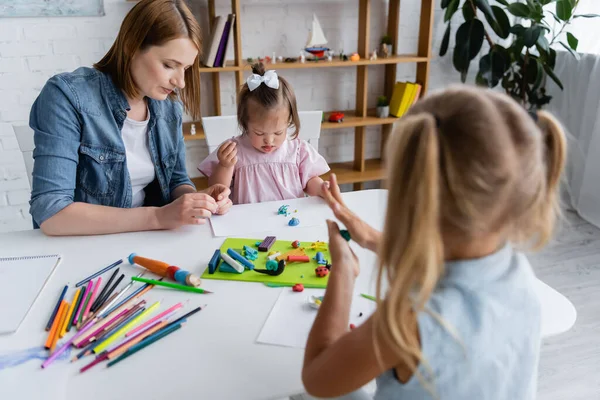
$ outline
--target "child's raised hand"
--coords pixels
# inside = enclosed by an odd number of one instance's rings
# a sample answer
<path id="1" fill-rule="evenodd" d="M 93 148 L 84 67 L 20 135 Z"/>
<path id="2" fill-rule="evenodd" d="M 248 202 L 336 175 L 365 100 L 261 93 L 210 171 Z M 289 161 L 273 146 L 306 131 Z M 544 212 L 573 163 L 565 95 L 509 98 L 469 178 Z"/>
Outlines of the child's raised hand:
<path id="1" fill-rule="evenodd" d="M 340 233 L 338 225 L 333 221 L 327 219 L 327 223 L 329 235 L 329 249 L 331 257 L 332 270 L 343 268 L 348 268 L 352 271 L 354 279 L 358 276 L 360 269 L 358 259 L 356 255 L 350 247 L 348 241 L 346 241 Z"/>
<path id="2" fill-rule="evenodd" d="M 237 162 L 237 147 L 235 142 L 231 141 L 227 141 L 221 145 L 217 153 L 218 160 L 220 165 L 226 168 L 234 167 Z"/>

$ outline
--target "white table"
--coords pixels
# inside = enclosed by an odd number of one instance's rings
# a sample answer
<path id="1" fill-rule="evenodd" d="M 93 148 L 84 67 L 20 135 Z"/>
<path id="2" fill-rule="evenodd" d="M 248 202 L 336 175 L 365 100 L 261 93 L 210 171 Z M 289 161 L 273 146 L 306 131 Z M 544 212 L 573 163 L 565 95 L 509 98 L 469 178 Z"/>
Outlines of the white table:
<path id="1" fill-rule="evenodd" d="M 99 365 L 81 375 L 78 369 L 92 360 L 88 357 L 75 364 L 58 361 L 45 370 L 40 370 L 41 361 L 30 361 L 17 367 L 0 370 L 0 399 L 80 399 L 84 392 L 86 399 L 258 399 L 276 399 L 303 391 L 300 375 L 303 357 L 303 349 L 281 347 L 255 344 L 255 340 L 281 290 L 254 283 L 206 280 L 203 286 L 216 292 L 210 295 L 197 295 L 155 288 L 145 296 L 148 302 L 163 300 L 163 307 L 179 301 L 189 301 L 189 307 L 207 304 L 206 308 L 188 320 L 187 324 L 174 334 L 112 368 Z M 213 238 L 210 226 L 186 226 L 176 231 L 147 232 L 89 237 L 46 238 L 39 230 L 0 235 L 0 257 L 27 254 L 61 253 L 63 260 L 16 334 L 0 337 L 0 354 L 43 345 L 46 336 L 45 324 L 65 283 L 72 284 L 116 260 L 135 252 L 142 256 L 163 260 L 198 273 L 204 270 L 214 250 L 222 244 L 224 238 Z M 542 283 L 540 289 L 543 305 L 543 336 L 567 331 L 575 321 L 575 310 L 566 298 Z M 386 195 L 382 189 L 343 194 L 346 202 L 360 216 L 378 229 L 382 229 Z M 298 227 L 276 234 L 280 239 L 313 241 L 327 239 L 326 225 L 315 227 Z M 369 252 L 360 251 L 361 277 L 357 282 L 358 290 L 372 291 L 372 280 L 370 276 L 375 259 Z M 133 276 L 138 270 L 124 262 L 120 270 Z M 265 237 L 264 233 L 245 237 Z M 324 203 L 313 207 L 327 207 Z"/>

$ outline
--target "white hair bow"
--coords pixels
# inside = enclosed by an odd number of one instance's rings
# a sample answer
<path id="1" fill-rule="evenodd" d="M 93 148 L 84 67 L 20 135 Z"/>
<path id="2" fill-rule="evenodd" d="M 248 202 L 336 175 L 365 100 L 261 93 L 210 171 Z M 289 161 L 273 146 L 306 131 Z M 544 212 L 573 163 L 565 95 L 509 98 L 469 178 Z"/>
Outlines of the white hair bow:
<path id="1" fill-rule="evenodd" d="M 279 80 L 277 75 L 274 70 L 267 70 L 263 76 L 257 74 L 253 74 L 247 78 L 247 82 L 249 90 L 253 91 L 263 83 L 269 87 L 273 89 L 279 89 Z"/>

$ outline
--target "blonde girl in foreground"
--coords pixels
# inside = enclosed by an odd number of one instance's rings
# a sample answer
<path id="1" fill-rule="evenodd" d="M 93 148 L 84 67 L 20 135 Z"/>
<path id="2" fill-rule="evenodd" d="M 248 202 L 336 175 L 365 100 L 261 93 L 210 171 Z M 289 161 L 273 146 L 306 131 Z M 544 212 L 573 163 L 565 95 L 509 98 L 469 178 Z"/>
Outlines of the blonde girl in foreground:
<path id="1" fill-rule="evenodd" d="M 534 290 L 535 275 L 522 249 L 540 249 L 550 238 L 558 212 L 558 185 L 565 161 L 566 146 L 564 133 L 555 119 L 544 111 L 532 116 L 506 95 L 480 89 L 456 87 L 429 96 L 417 103 L 399 123 L 389 142 L 386 155 L 389 195 L 383 233 L 377 232 L 351 212 L 343 203 L 334 175 L 325 196 L 337 217 L 350 231 L 354 241 L 378 254 L 377 311 L 364 323 L 352 331 L 348 330 L 354 282 L 359 272 L 358 260 L 339 232 L 337 224 L 328 220 L 332 266 L 327 290 L 307 342 L 302 378 L 307 392 L 317 397 L 368 398 L 359 388 L 377 377 L 376 399 L 478 399 L 535 399 L 540 343 L 540 305 Z"/>

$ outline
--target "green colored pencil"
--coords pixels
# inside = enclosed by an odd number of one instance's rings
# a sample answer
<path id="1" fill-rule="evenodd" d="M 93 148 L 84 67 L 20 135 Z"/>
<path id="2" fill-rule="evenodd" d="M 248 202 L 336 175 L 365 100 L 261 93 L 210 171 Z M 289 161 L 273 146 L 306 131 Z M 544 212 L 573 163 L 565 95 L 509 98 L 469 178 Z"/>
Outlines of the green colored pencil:
<path id="1" fill-rule="evenodd" d="M 269 287 L 273 287 L 277 288 L 278 287 L 293 287 L 295 284 L 282 283 L 266 282 L 264 284 Z M 306 284 L 302 283 L 305 289 L 306 288 L 312 288 L 325 289 L 327 284 Z"/>
<path id="2" fill-rule="evenodd" d="M 74 313 L 78 310 L 79 305 L 82 300 L 83 295 L 83 291 L 80 287 L 76 293 L 76 297 L 74 297 L 73 302 L 75 302 Z M 75 320 L 72 316 L 69 320 L 66 331 L 69 332 Z"/>
<path id="3" fill-rule="evenodd" d="M 375 297 L 370 295 L 364 294 L 365 293 L 361 294 L 360 295 L 365 298 L 373 301 L 377 301 Z"/>
<path id="4" fill-rule="evenodd" d="M 92 295 L 92 291 L 90 290 L 85 299 L 85 301 L 82 308 L 81 307 L 80 313 L 78 317 L 78 321 L 77 325 L 78 329 L 79 327 L 82 322 L 87 305 L 90 300 Z"/>
<path id="5" fill-rule="evenodd" d="M 213 293 L 209 291 L 201 288 L 193 287 L 174 283 L 155 280 L 137 277 L 133 276 L 135 277 L 130 278 L 134 281 L 141 282 L 153 285 L 167 287 L 183 291 L 198 293 Z"/>

